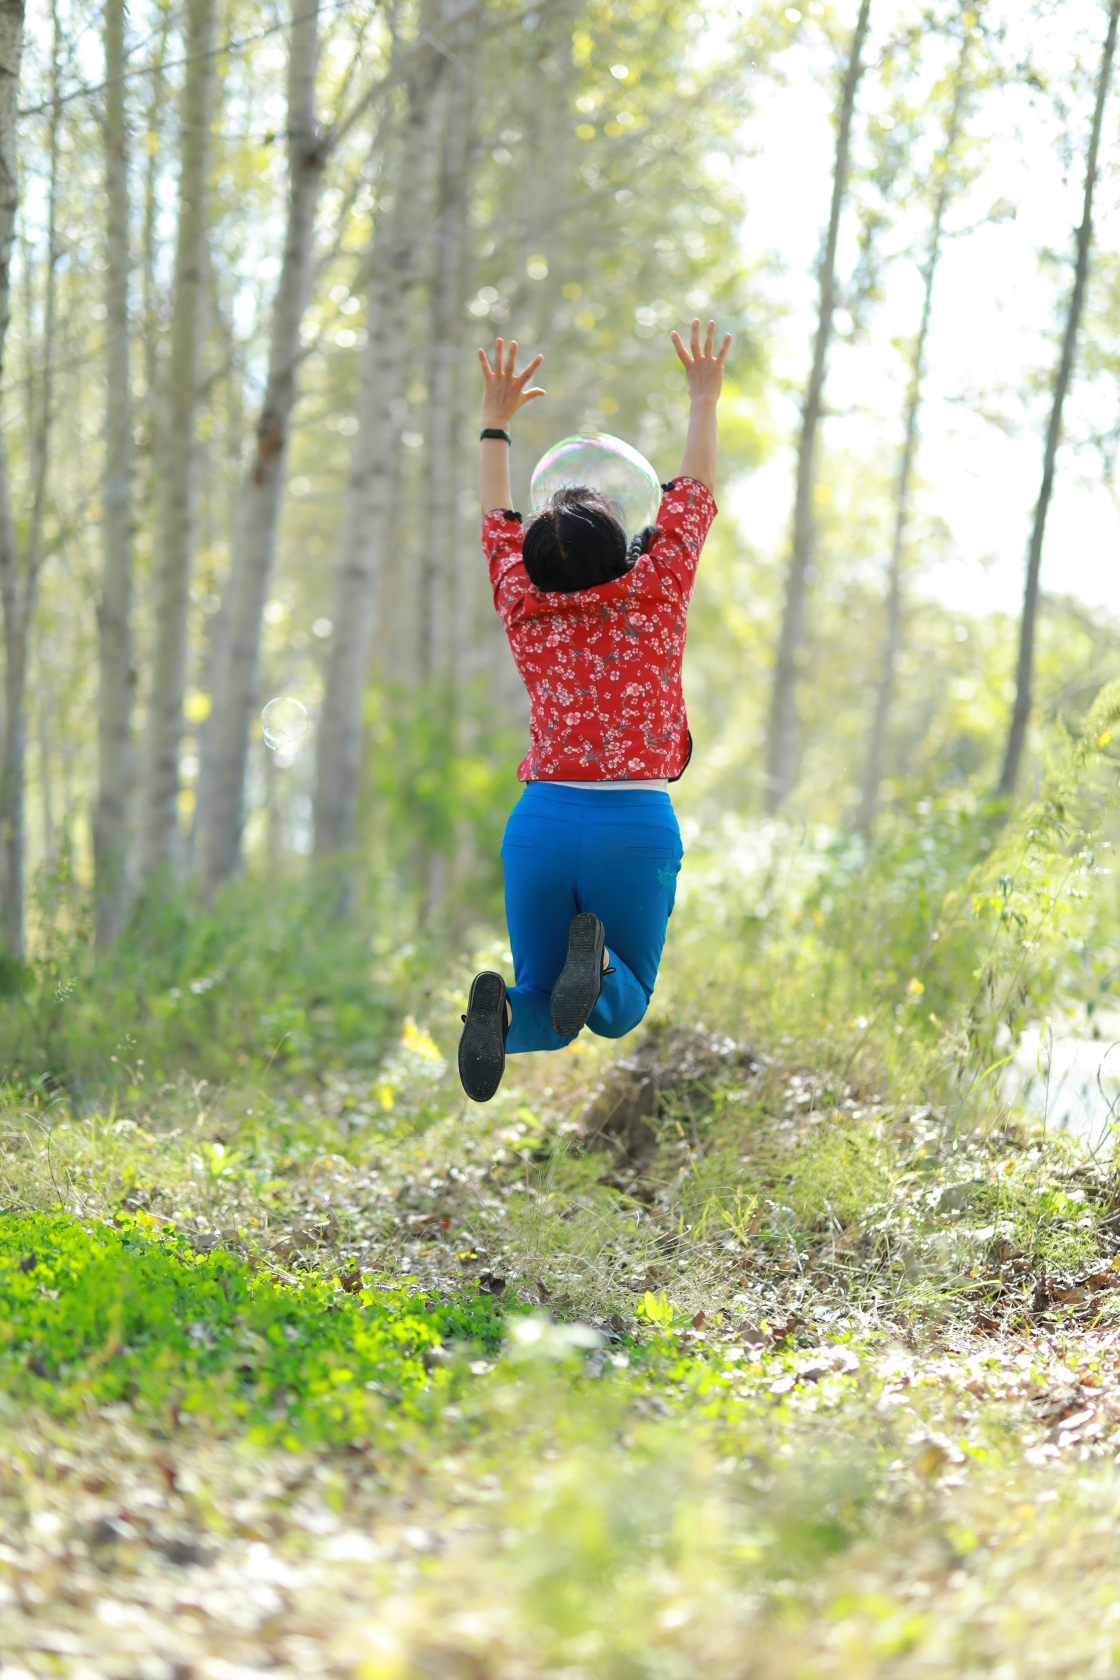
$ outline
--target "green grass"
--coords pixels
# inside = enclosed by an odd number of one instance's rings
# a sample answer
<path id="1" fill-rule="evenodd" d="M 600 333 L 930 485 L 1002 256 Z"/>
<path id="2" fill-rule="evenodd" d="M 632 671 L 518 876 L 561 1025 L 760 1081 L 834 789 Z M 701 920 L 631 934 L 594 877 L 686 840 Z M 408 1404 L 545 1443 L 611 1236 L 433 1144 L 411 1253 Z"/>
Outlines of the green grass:
<path id="1" fill-rule="evenodd" d="M 226 1432 L 244 1430 L 253 1441 L 301 1445 L 351 1442 L 378 1434 L 387 1421 L 434 1419 L 453 1386 L 443 1343 L 459 1338 L 493 1351 L 501 1341 L 501 1318 L 490 1299 L 471 1295 L 446 1305 L 394 1282 L 349 1273 L 284 1281 L 219 1248 L 201 1256 L 173 1231 L 143 1217 L 118 1220 L 116 1227 L 49 1214 L 4 1217 L 0 1224 L 0 1379 L 6 1396 L 66 1417 L 108 1403 L 124 1402 L 151 1425 L 165 1428 L 192 1419 Z"/>
<path id="2" fill-rule="evenodd" d="M 1107 999 L 1120 948 L 1115 879 L 1105 872 L 1115 787 L 1105 695 L 1031 809 L 1007 823 L 962 799 L 886 816 L 873 846 L 758 830 L 746 864 L 725 834 L 690 850 L 658 995 L 657 1150 L 637 1163 L 583 1135 L 622 1046 L 595 1044 L 512 1064 L 492 1105 L 467 1105 L 454 1078 L 453 1051 L 471 958 L 417 942 L 367 904 L 344 929 L 320 918 L 319 886 L 237 883 L 213 918 L 173 905 L 104 969 L 63 937 L 10 981 L 2 1022 L 17 1043 L 0 1128 L 0 1658 L 32 1674 L 156 1673 L 168 1650 L 199 1675 L 215 1664 L 362 1679 L 803 1680 L 1120 1673 L 1120 1638 L 1113 1630 L 1120 1403 L 1113 1342 L 1120 1323 L 1116 1169 L 1009 1107 L 997 1079 L 1005 1048 L 1039 1013 Z M 504 945 L 480 928 L 484 967 L 503 963 Z"/>

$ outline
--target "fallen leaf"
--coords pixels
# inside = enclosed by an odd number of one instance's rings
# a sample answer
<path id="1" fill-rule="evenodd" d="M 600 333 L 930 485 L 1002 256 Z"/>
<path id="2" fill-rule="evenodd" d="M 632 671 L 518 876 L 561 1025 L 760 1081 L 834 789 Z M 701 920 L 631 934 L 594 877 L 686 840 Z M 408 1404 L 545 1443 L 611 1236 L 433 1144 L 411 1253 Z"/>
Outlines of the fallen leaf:
<path id="1" fill-rule="evenodd" d="M 169 1563 L 178 1567 L 195 1567 L 205 1564 L 208 1560 L 208 1555 L 198 1543 L 190 1539 L 174 1537 L 162 1543 L 158 1548 Z"/>
<path id="2" fill-rule="evenodd" d="M 938 1474 L 948 1460 L 948 1454 L 937 1442 L 927 1442 L 920 1447 L 911 1462 L 911 1468 L 918 1474 L 927 1479 L 931 1479 Z"/>
<path id="3" fill-rule="evenodd" d="M 830 1374 L 830 1368 L 827 1364 L 815 1363 L 798 1370 L 797 1380 L 804 1382 L 814 1383 L 819 1381 Z"/>
<path id="4" fill-rule="evenodd" d="M 1096 1409 L 1090 1406 L 1060 1420 L 1056 1428 L 1063 1433 L 1070 1433 L 1083 1427 L 1095 1417 Z"/>

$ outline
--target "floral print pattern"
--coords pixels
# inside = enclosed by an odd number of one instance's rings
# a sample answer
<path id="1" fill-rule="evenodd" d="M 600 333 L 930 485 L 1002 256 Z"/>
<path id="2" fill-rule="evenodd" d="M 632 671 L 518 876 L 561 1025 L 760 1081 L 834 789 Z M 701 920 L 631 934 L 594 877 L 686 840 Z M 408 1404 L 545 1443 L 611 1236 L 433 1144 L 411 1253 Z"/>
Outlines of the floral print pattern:
<path id="1" fill-rule="evenodd" d="M 681 677 L 687 614 L 702 546 L 717 509 L 711 493 L 695 479 L 679 478 L 666 487 L 657 519 L 657 536 L 625 577 L 576 593 L 540 591 L 531 583 L 522 561 L 522 526 L 519 514 L 495 510 L 483 519 L 482 536 L 496 606 L 530 699 L 530 750 L 518 768 L 519 780 L 641 780 L 678 777 L 688 762 L 690 741 Z"/>

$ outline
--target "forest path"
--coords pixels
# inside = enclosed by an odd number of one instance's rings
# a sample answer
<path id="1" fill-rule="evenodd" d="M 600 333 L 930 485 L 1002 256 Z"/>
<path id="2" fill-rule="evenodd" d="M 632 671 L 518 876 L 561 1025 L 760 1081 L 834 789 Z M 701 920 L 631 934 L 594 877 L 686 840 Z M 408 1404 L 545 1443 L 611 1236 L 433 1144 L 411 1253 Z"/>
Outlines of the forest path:
<path id="1" fill-rule="evenodd" d="M 1014 1123 L 956 1135 L 930 1107 L 901 1109 L 829 1071 L 776 1063 L 723 1035 L 681 1027 L 655 1030 L 619 1065 L 586 1070 L 581 1054 L 509 1083 L 499 1104 L 400 1131 L 394 1148 L 292 1151 L 263 1180 L 227 1124 L 224 1144 L 187 1139 L 188 1155 L 210 1149 L 209 1214 L 185 1217 L 170 1133 L 158 1175 L 137 1170 L 144 1149 L 130 1142 L 131 1191 L 121 1198 L 121 1160 L 102 1159 L 101 1193 L 161 1218 L 174 1207 L 199 1252 L 248 1247 L 285 1277 L 341 1277 L 339 1301 L 377 1273 L 404 1272 L 433 1300 L 508 1303 L 512 1333 L 503 1355 L 447 1344 L 451 1389 L 425 1422 L 389 1408 L 333 1444 L 282 1442 L 198 1414 L 162 1429 L 124 1403 L 86 1406 L 80 1423 L 7 1400 L 0 1444 L 0 1651 L 6 1673 L 233 1679 L 251 1674 L 380 1676 L 658 1673 L 670 1659 L 684 1671 L 738 1677 L 746 1640 L 758 1675 L 960 1674 L 970 1662 L 1027 1675 L 1110 1673 L 1118 1501 L 1110 1466 L 1120 1447 L 1120 1358 L 1110 1174 Z M 355 1083 L 336 1081 L 323 1123 L 354 1138 Z M 81 1139 L 55 1130 L 53 1171 L 63 1174 Z M 422 1043 L 429 1064 L 426 1111 L 446 1079 Z"/>

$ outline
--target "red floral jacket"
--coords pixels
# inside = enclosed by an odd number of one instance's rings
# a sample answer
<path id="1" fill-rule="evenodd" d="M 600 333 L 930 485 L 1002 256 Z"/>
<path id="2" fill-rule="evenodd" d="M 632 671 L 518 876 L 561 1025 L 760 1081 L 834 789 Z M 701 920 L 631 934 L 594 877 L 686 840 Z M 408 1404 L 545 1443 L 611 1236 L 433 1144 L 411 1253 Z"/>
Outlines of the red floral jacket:
<path id="1" fill-rule="evenodd" d="M 711 493 L 695 479 L 680 478 L 667 485 L 657 518 L 657 535 L 629 573 L 618 580 L 573 593 L 539 591 L 531 582 L 522 563 L 521 516 L 497 510 L 484 516 L 481 536 L 497 608 L 530 699 L 530 750 L 518 768 L 519 780 L 629 780 L 679 777 L 692 750 L 681 679 L 687 612 L 702 546 L 717 509 Z"/>

